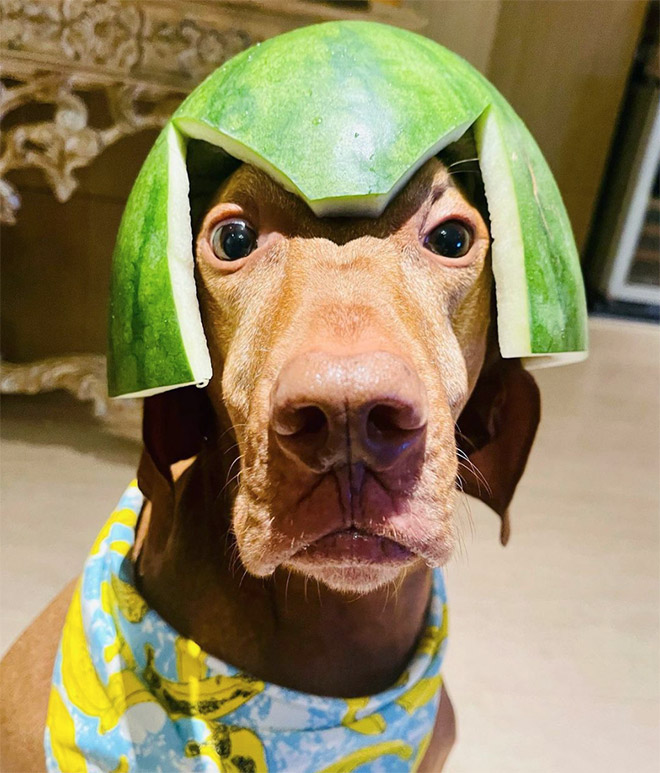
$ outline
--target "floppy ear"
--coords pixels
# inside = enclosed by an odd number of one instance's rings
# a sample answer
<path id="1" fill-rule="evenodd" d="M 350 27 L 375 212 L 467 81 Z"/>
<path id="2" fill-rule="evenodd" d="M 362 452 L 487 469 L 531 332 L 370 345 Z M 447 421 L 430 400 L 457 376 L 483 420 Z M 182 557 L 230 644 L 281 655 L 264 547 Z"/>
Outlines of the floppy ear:
<path id="1" fill-rule="evenodd" d="M 505 360 L 498 356 L 484 367 L 471 396 L 457 423 L 456 439 L 459 456 L 465 463 L 460 469 L 464 492 L 482 500 L 502 518 L 500 538 L 503 545 L 507 543 L 510 533 L 508 508 L 527 461 L 540 419 L 540 394 L 534 379 L 521 365 L 519 360 Z"/>
<path id="2" fill-rule="evenodd" d="M 145 398 L 143 413 L 143 451 L 138 470 L 138 483 L 141 491 L 152 501 L 158 489 L 173 489 L 171 466 L 177 462 L 195 456 L 201 449 L 204 442 L 214 427 L 214 415 L 205 389 L 190 386 L 169 391 Z"/>

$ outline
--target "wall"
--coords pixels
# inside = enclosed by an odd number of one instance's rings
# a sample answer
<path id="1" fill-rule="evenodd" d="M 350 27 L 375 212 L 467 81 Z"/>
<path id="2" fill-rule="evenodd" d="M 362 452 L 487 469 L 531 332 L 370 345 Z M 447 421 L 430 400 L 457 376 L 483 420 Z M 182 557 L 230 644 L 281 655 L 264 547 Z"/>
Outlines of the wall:
<path id="1" fill-rule="evenodd" d="M 633 56 L 646 8 L 646 2 L 612 2 L 600 0 L 565 2 L 530 0 L 526 2 L 502 2 L 487 70 L 488 76 L 512 103 L 534 135 L 555 174 L 572 222 L 579 248 L 583 247 L 587 234 Z"/>
<path id="2" fill-rule="evenodd" d="M 111 256 L 119 223 L 126 199 L 144 158 L 156 136 L 156 132 L 144 132 L 122 140 L 108 148 L 91 166 L 78 170 L 79 188 L 67 203 L 59 204 L 37 170 L 27 170 L 11 176 L 18 185 L 23 200 L 16 226 L 3 226 L 0 241 L 2 259 L 2 282 L 0 286 L 0 304 L 2 315 L 2 356 L 5 360 L 20 362 L 58 354 L 105 351 L 107 309 Z"/>

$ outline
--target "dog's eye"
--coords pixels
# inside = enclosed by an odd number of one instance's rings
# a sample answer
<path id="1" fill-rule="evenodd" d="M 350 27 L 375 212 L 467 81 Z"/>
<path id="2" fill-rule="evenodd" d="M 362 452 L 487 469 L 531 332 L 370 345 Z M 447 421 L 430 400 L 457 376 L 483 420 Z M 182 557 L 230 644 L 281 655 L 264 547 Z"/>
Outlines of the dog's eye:
<path id="1" fill-rule="evenodd" d="M 213 232 L 211 238 L 211 245 L 214 253 L 221 260 L 233 261 L 245 257 L 255 250 L 257 246 L 257 235 L 247 222 L 240 219 L 218 225 Z"/>
<path id="2" fill-rule="evenodd" d="M 424 246 L 431 251 L 440 256 L 451 258 L 459 258 L 467 254 L 472 245 L 473 239 L 473 235 L 471 229 L 459 220 L 449 220 L 442 223 L 430 232 L 424 240 Z"/>

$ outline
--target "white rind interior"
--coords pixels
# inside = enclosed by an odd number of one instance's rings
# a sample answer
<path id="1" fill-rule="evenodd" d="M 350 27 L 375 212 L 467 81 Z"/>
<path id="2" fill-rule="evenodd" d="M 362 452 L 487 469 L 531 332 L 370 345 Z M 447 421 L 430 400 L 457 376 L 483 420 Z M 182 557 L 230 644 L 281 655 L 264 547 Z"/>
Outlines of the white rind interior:
<path id="1" fill-rule="evenodd" d="M 195 384 L 205 387 L 212 375 L 212 366 L 202 323 L 194 276 L 194 258 L 192 250 L 192 230 L 189 199 L 189 182 L 185 158 L 185 146 L 181 136 L 171 124 L 167 133 L 168 151 L 168 169 L 167 256 L 170 278 L 180 332 Z M 148 396 L 146 391 L 141 395 Z"/>
<path id="2" fill-rule="evenodd" d="M 583 361 L 588 357 L 588 350 L 582 350 L 580 351 L 553 353 L 533 353 L 522 358 L 522 364 L 528 370 L 536 370 L 544 368 L 562 365 L 573 364 Z"/>
<path id="3" fill-rule="evenodd" d="M 501 131 L 495 111 L 487 107 L 475 124 L 475 137 L 491 223 L 492 245 L 492 267 L 495 283 L 500 351 L 504 358 L 531 356 L 530 313 L 527 283 L 524 261 L 524 247 L 520 220 L 509 161 L 501 135 Z"/>
<path id="4" fill-rule="evenodd" d="M 116 400 L 134 398 L 144 398 L 176 389 L 188 386 L 196 386 L 200 388 L 207 386 L 208 381 L 191 381 L 189 382 L 185 382 L 146 389 L 130 393 L 125 393 L 113 396 L 110 399 Z"/>

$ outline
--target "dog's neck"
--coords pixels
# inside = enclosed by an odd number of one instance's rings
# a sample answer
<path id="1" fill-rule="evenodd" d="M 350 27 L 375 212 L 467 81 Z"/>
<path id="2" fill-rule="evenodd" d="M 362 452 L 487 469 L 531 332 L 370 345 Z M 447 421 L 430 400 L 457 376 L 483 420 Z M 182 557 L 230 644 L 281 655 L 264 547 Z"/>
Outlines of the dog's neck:
<path id="1" fill-rule="evenodd" d="M 139 588 L 150 605 L 180 633 L 196 641 L 205 651 L 264 680 L 312 694 L 351 697 L 374 694 L 392 685 L 404 670 L 413 653 L 423 625 L 431 590 L 431 571 L 423 564 L 410 569 L 393 587 L 387 587 L 359 596 L 341 594 L 280 568 L 270 578 L 258 579 L 246 574 L 238 558 L 227 515 L 211 492 L 218 492 L 209 465 L 196 460 L 181 476 L 175 486 L 176 497 L 153 494 L 138 528 L 136 564 Z"/>

